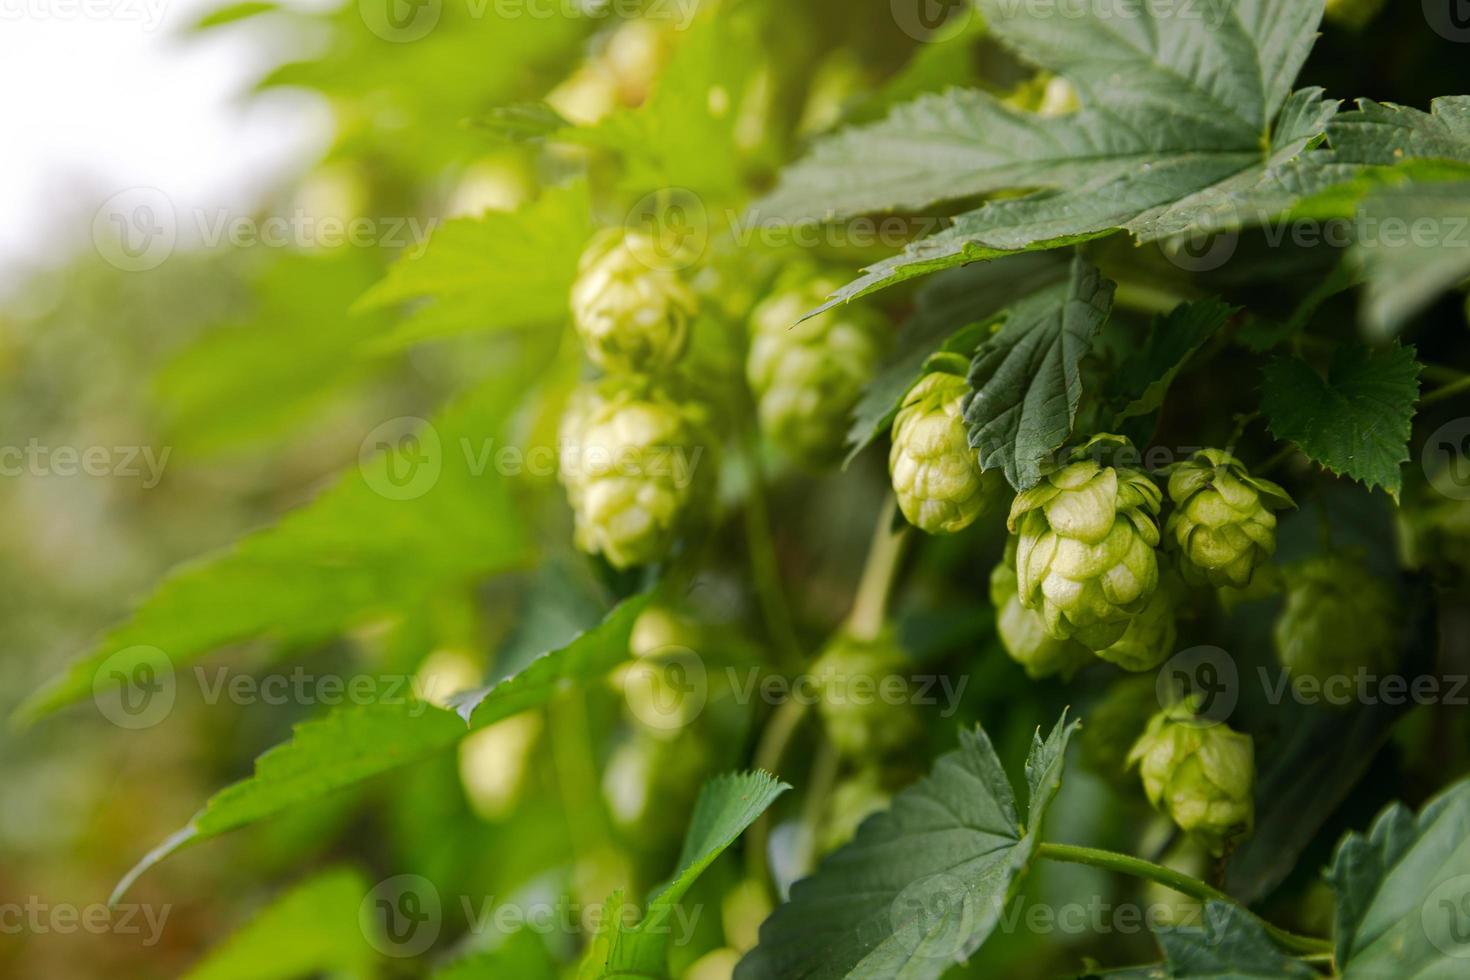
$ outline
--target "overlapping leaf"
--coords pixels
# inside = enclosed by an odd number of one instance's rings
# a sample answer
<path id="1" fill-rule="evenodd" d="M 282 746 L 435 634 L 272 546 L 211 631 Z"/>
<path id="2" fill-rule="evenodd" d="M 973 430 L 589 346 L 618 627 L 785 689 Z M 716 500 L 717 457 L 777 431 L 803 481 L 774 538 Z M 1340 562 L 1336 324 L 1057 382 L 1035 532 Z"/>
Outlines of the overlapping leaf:
<path id="1" fill-rule="evenodd" d="M 1008 778 L 983 730 L 961 732 L 960 747 L 938 759 L 930 775 L 896 796 L 890 809 L 864 821 L 853 841 L 824 859 L 814 875 L 795 884 L 789 899 L 761 927 L 758 945 L 737 966 L 736 980 L 782 977 L 794 980 L 831 980 L 837 978 L 931 980 L 980 947 L 998 923 L 1014 884 L 1033 856 L 1046 810 L 1060 786 L 1064 755 L 1076 723 L 1062 718 L 1045 741 L 1037 733 L 1025 767 L 1030 796 L 1027 818 L 1022 823 Z"/>
<path id="2" fill-rule="evenodd" d="M 835 297 L 840 301 L 925 272 L 1006 252 L 1079 242 L 1125 228 L 1144 242 L 1213 226 L 1222 200 L 1293 158 L 1321 137 L 1336 108 L 1315 89 L 1291 93 L 1291 86 L 1313 43 L 1322 8 L 1321 0 L 1243 0 L 1230 4 L 1142 5 L 1120 0 L 1089 4 L 1073 16 L 1005 0 L 979 0 L 994 35 L 1029 60 L 1071 81 L 1083 107 L 1071 115 L 1048 119 L 1009 108 L 984 92 L 956 90 L 899 107 L 883 122 L 841 133 L 820 145 L 810 158 L 792 168 L 774 194 L 755 206 L 758 214 L 798 221 L 894 209 L 912 210 L 999 190 L 1037 189 L 1026 197 L 995 201 L 959 216 L 950 228 L 875 266 Z"/>

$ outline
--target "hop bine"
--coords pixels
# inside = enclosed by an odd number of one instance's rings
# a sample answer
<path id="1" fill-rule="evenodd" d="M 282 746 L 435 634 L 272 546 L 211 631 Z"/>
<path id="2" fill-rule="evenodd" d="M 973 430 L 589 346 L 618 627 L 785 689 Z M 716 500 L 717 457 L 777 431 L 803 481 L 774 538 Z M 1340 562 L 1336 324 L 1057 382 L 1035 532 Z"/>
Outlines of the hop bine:
<path id="1" fill-rule="evenodd" d="M 1223 725 L 1197 719 L 1192 701 L 1188 699 L 1155 715 L 1128 755 L 1129 766 L 1137 763 L 1145 792 L 1152 806 L 1168 814 L 1176 825 L 1216 856 L 1222 856 L 1252 830 L 1254 818 L 1253 793 L 1255 774 L 1252 739 Z"/>
<path id="2" fill-rule="evenodd" d="M 589 359 L 605 371 L 619 373 L 656 371 L 676 363 L 687 346 L 690 321 L 698 309 L 696 296 L 677 271 L 659 263 L 659 244 L 647 234 L 609 230 L 597 236 L 584 254 L 571 293 L 572 319 Z"/>
<path id="3" fill-rule="evenodd" d="M 987 486 L 976 453 L 969 445 L 963 417 L 963 402 L 970 389 L 965 378 L 942 371 L 935 371 L 925 375 L 907 395 L 893 423 L 889 467 L 892 484 L 902 513 L 909 523 L 930 534 L 954 533 L 970 525 L 985 508 Z"/>
<path id="4" fill-rule="evenodd" d="M 1285 569 L 1286 603 L 1272 630 L 1279 660 L 1296 681 L 1309 677 L 1321 684 L 1334 677 L 1353 677 L 1360 671 L 1378 675 L 1392 670 L 1397 660 L 1396 625 L 1396 600 L 1386 584 L 1350 558 L 1334 554 L 1311 559 Z"/>
<path id="5" fill-rule="evenodd" d="M 1017 536 L 1016 567 L 1021 605 L 1041 612 L 1048 634 L 1059 639 L 1074 638 L 1092 650 L 1103 650 L 1120 640 L 1157 586 L 1159 529 L 1156 520 L 1163 495 L 1143 471 L 1102 465 L 1090 453 L 1108 445 L 1126 449 L 1129 444 L 1119 436 L 1098 435 L 1072 454 L 1072 462 L 1015 498 L 1009 518 L 1009 528 Z"/>
<path id="6" fill-rule="evenodd" d="M 1191 584 L 1242 588 L 1249 584 L 1255 570 L 1276 552 L 1276 518 L 1271 511 L 1294 506 L 1292 498 L 1276 483 L 1251 476 L 1239 461 L 1222 450 L 1206 449 L 1169 469 L 1168 494 L 1175 508 L 1166 525 L 1166 533 L 1179 550 L 1181 571 Z"/>
<path id="7" fill-rule="evenodd" d="M 819 277 L 777 292 L 758 305 L 752 315 L 751 343 L 746 364 L 746 378 L 756 399 L 761 428 L 772 442 L 801 464 L 817 466 L 834 460 L 840 453 L 850 415 L 887 345 L 887 324 L 879 314 L 858 305 L 840 306 L 804 320 L 800 319 L 841 286 L 839 280 Z"/>
<path id="8" fill-rule="evenodd" d="M 842 632 L 833 639 L 811 668 L 821 695 L 819 710 L 828 734 L 839 753 L 851 759 L 866 760 L 887 755 L 911 742 L 921 731 L 916 706 L 908 695 L 909 660 L 898 646 L 891 627 L 887 627 L 870 641 Z"/>
<path id="9" fill-rule="evenodd" d="M 619 569 L 656 562 L 666 557 L 676 536 L 710 496 L 713 462 L 700 458 L 713 442 L 698 404 L 675 398 L 668 388 L 644 377 L 615 376 L 582 386 L 574 394 L 561 425 L 562 458 L 560 476 L 574 512 L 576 545 L 590 554 L 600 554 Z"/>

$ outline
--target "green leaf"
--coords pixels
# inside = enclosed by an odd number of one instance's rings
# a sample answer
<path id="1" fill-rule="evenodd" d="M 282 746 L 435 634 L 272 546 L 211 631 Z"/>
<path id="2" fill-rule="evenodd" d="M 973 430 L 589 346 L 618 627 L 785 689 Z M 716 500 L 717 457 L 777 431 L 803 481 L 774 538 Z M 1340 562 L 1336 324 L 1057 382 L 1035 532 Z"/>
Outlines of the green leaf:
<path id="1" fill-rule="evenodd" d="M 591 234 L 590 200 L 586 183 L 579 181 L 549 190 L 514 213 L 489 212 L 477 218 L 452 219 L 438 228 L 424 246 L 401 259 L 357 304 L 358 310 L 372 310 L 418 300 L 427 301 L 377 344 L 382 349 L 398 349 L 426 340 L 466 333 L 560 323 L 567 318 L 569 292 L 583 248 Z"/>
<path id="2" fill-rule="evenodd" d="M 1031 802 L 1024 825 L 1021 821 L 1010 784 L 984 730 L 961 731 L 959 748 L 939 758 L 930 775 L 897 795 L 890 809 L 863 822 L 854 840 L 824 859 L 813 876 L 794 884 L 790 898 L 761 926 L 759 944 L 736 967 L 736 980 L 776 977 L 810 980 L 841 978 L 931 980 L 977 950 L 994 929 L 1019 877 L 1032 860 L 1046 810 L 1059 788 L 1066 748 L 1077 722 L 1068 723 L 1064 715 L 1045 742 L 1037 732 L 1025 767 Z"/>
<path id="3" fill-rule="evenodd" d="M 400 694 L 375 703 L 335 709 L 325 717 L 297 725 L 291 740 L 268 751 L 257 760 L 254 775 L 217 793 L 189 823 L 144 857 L 121 881 L 112 895 L 115 902 L 142 873 L 183 847 L 247 825 L 406 764 L 422 760 L 456 744 L 470 732 L 547 702 L 558 691 L 598 680 L 627 658 L 632 625 L 648 600 L 645 594 L 619 604 L 597 628 L 581 634 L 565 647 L 542 655 L 520 672 L 487 689 L 458 698 L 458 714 Z"/>
<path id="4" fill-rule="evenodd" d="M 1354 250 L 1367 282 L 1361 317 L 1368 329 L 1379 337 L 1395 335 L 1405 322 L 1445 292 L 1470 279 L 1470 181 L 1440 184 L 1416 184 L 1381 191 L 1365 199 L 1360 210 L 1361 231 Z"/>
<path id="5" fill-rule="evenodd" d="M 971 447 L 978 448 L 983 469 L 1002 467 L 1010 484 L 1019 491 L 1037 484 L 1043 472 L 1043 463 L 1070 438 L 1082 392 L 1080 365 L 1110 312 L 1115 285 L 1079 256 L 1073 262 L 1069 280 L 1014 305 L 1001 331 L 978 348 L 968 376 L 974 393 L 965 410 Z"/>
<path id="6" fill-rule="evenodd" d="M 1350 476 L 1368 487 L 1383 486 L 1396 501 L 1402 485 L 1401 464 L 1409 459 L 1408 442 L 1419 388 L 1418 377 L 1421 369 L 1412 347 L 1395 346 L 1375 351 L 1358 344 L 1337 347 L 1326 380 L 1298 357 L 1277 358 L 1263 370 L 1264 389 L 1261 407 L 1273 436 L 1294 443 L 1302 452 L 1335 474 Z"/>
<path id="7" fill-rule="evenodd" d="M 1195 352 L 1219 330 L 1239 309 L 1216 299 L 1181 304 L 1165 316 L 1154 318 L 1145 344 L 1121 364 L 1112 378 L 1112 398 L 1122 404 L 1120 418 L 1130 418 L 1148 414 L 1160 408 L 1172 382 Z"/>
<path id="8" fill-rule="evenodd" d="M 693 811 L 674 878 L 651 898 L 647 913 L 639 924 L 629 926 L 624 922 L 622 892 L 615 893 L 609 900 L 603 922 L 608 924 L 591 950 L 579 978 L 666 977 L 669 933 L 666 925 L 674 907 L 703 872 L 789 787 L 763 770 L 716 776 L 704 785 Z"/>
<path id="9" fill-rule="evenodd" d="M 364 979 L 374 976 L 377 956 L 366 941 L 359 918 L 359 907 L 371 889 L 364 877 L 355 870 L 338 868 L 321 872 L 286 891 L 185 974 L 185 980 L 286 980 L 323 974 Z"/>
<path id="10" fill-rule="evenodd" d="M 557 980 L 558 974 L 555 962 L 537 933 L 527 928 L 522 928 L 506 938 L 503 944 L 491 951 L 470 954 L 433 973 L 432 980 L 503 980 L 508 977 L 517 980 Z"/>
<path id="11" fill-rule="evenodd" d="M 188 29 L 192 31 L 202 31 L 212 28 L 232 24 L 264 14 L 277 12 L 283 10 L 280 4 L 266 0 L 239 0 L 213 9 L 197 19 Z"/>
<path id="12" fill-rule="evenodd" d="M 978 0 L 992 33 L 1026 59 L 1072 82 L 1083 108 L 1055 119 L 1013 109 L 982 91 L 956 90 L 907 103 L 880 123 L 840 133 L 818 145 L 811 157 L 790 169 L 775 192 L 754 207 L 761 217 L 800 221 L 895 209 L 916 210 L 981 194 L 1030 188 L 1029 196 L 993 201 L 957 217 L 951 227 L 876 265 L 834 297 L 838 302 L 926 272 L 1007 252 L 1076 243 L 1126 229 L 1142 242 L 1218 227 L 1220 206 L 1319 140 L 1337 107 L 1312 89 L 1291 94 L 1290 87 L 1312 45 L 1322 10 L 1321 0 L 1241 0 L 1183 14 L 1177 7 L 1129 3 L 1126 15 L 1109 4 L 1086 5 L 1070 16 L 1007 0 Z"/>
<path id="13" fill-rule="evenodd" d="M 1259 921 L 1244 909 L 1228 903 L 1212 901 L 1202 907 L 1200 926 L 1155 929 L 1156 936 L 1165 954 L 1169 977 L 1193 980 L 1310 980 L 1318 975 L 1312 969 L 1286 955 L 1272 943 Z"/>
<path id="14" fill-rule="evenodd" d="M 221 553 L 177 568 L 124 622 L 110 630 L 92 650 L 20 705 L 17 718 L 30 722 L 61 707 L 132 682 L 140 669 L 177 671 L 226 644 L 263 637 L 282 643 L 317 643 L 359 622 L 458 584 L 520 566 L 528 560 L 526 541 L 509 482 L 484 458 L 483 445 L 499 435 L 520 392 L 501 379 L 478 388 L 412 436 L 396 426 L 378 438 L 379 454 L 369 453 L 332 488 L 273 527 L 249 535 Z"/>
<path id="15" fill-rule="evenodd" d="M 979 339 L 971 340 L 976 326 L 988 321 L 1017 301 L 1065 278 L 1068 266 L 1055 255 L 1016 255 L 991 263 L 973 265 L 938 275 L 918 292 L 916 311 L 899 333 L 894 351 L 867 387 L 856 408 L 848 437 L 851 447 L 848 462 L 889 429 L 905 395 L 921 377 L 931 356 L 940 351 L 953 351 L 970 357 Z"/>
<path id="16" fill-rule="evenodd" d="M 216 326 L 172 357 L 155 377 L 156 396 L 167 418 L 169 445 L 193 457 L 287 434 L 354 382 L 369 373 L 375 365 L 355 356 L 363 341 L 388 328 L 387 316 L 353 317 L 348 312 L 354 301 L 381 273 L 381 261 L 366 250 L 347 248 L 276 255 L 252 288 L 258 306 L 246 321 Z"/>
<path id="17" fill-rule="evenodd" d="M 1390 806 L 1376 819 L 1367 834 L 1349 833 L 1339 844 L 1327 877 L 1337 897 L 1335 941 L 1337 966 L 1343 979 L 1464 976 L 1465 957 L 1470 953 L 1470 939 L 1466 933 L 1470 909 L 1470 781 L 1461 780 L 1427 803 L 1416 818 L 1401 803 Z"/>
<path id="18" fill-rule="evenodd" d="M 541 141 L 573 125 L 545 102 L 529 102 L 509 106 L 495 107 L 473 122 L 476 127 L 494 138 L 516 143 Z"/>

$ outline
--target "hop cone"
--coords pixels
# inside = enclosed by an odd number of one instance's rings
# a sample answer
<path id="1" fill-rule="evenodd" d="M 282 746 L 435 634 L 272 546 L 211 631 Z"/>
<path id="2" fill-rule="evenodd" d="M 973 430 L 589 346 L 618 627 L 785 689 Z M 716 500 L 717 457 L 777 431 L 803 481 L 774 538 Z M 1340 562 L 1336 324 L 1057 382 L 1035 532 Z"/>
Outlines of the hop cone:
<path id="1" fill-rule="evenodd" d="M 885 348 L 886 325 L 882 317 L 857 305 L 840 306 L 800 322 L 801 317 L 820 304 L 841 285 L 836 279 L 817 278 L 798 288 L 779 291 L 762 302 L 753 312 L 750 348 L 746 365 L 746 377 L 757 400 L 760 423 L 767 436 L 793 458 L 810 466 L 832 461 L 841 451 L 850 415 Z"/>
<path id="2" fill-rule="evenodd" d="M 906 398 L 893 423 L 889 469 L 898 504 L 908 522 L 930 534 L 954 533 L 970 525 L 985 507 L 984 483 L 976 451 L 970 448 L 961 405 L 970 388 L 964 378 L 942 371 L 925 375 Z"/>
<path id="3" fill-rule="evenodd" d="M 889 628 L 872 640 L 863 640 L 844 633 L 834 638 L 811 669 L 821 693 L 819 709 L 829 736 L 840 753 L 848 758 L 865 760 L 891 753 L 911 741 L 920 731 L 915 704 L 908 697 L 895 697 L 895 676 L 907 684 L 911 666 Z"/>
<path id="4" fill-rule="evenodd" d="M 990 581 L 990 599 L 996 611 L 997 631 L 1003 646 L 1012 659 L 1021 665 L 1032 680 L 1056 675 L 1067 679 L 1093 659 L 1091 652 L 1073 640 L 1053 638 L 1048 632 L 1042 616 L 1038 611 L 1024 607 L 1020 602 L 1012 556 L 993 569 Z"/>
<path id="5" fill-rule="evenodd" d="M 607 372 L 655 371 L 677 361 L 687 345 L 689 322 L 698 307 L 696 297 L 674 269 L 660 266 L 657 241 L 640 233 L 608 232 L 598 237 L 583 255 L 578 276 L 571 289 L 571 305 L 574 323 L 589 359 Z"/>
<path id="6" fill-rule="evenodd" d="M 827 817 L 819 838 L 819 851 L 826 855 L 852 840 L 863 821 L 872 814 L 887 809 L 891 803 L 893 794 L 885 785 L 880 771 L 872 766 L 836 784 L 829 801 Z"/>
<path id="7" fill-rule="evenodd" d="M 1109 646 L 1097 652 L 1097 656 L 1129 671 L 1140 672 L 1151 670 L 1161 664 L 1171 655 L 1177 635 L 1176 613 L 1177 599 L 1176 590 L 1165 574 L 1143 608 L 1129 623 L 1121 638 Z"/>
<path id="8" fill-rule="evenodd" d="M 1243 465 L 1231 455 L 1217 449 L 1205 449 L 1170 470 L 1167 493 L 1175 506 L 1165 528 L 1182 555 L 1181 570 L 1193 584 L 1242 588 L 1250 582 L 1253 572 L 1274 553 L 1276 545 L 1276 519 L 1271 510 L 1294 506 L 1292 499 L 1274 482 L 1251 477 Z"/>
<path id="9" fill-rule="evenodd" d="M 1156 520 L 1162 494 L 1145 473 L 1129 468 L 1104 466 L 1087 455 L 1099 443 L 1127 444 L 1117 436 L 1098 436 L 1072 455 L 1075 460 L 1016 497 L 1009 519 L 1010 530 L 1017 535 L 1017 571 L 1020 600 L 1025 607 L 1040 610 L 1049 635 L 1059 639 L 1074 638 L 1092 650 L 1103 650 L 1119 640 L 1157 586 L 1159 529 Z"/>
<path id="10" fill-rule="evenodd" d="M 1354 676 L 1360 669 L 1374 675 L 1392 671 L 1397 659 L 1395 600 L 1389 588 L 1355 561 L 1337 554 L 1309 560 L 1286 569 L 1286 603 L 1272 631 L 1281 663 L 1294 677 L 1305 676 L 1324 682 L 1333 677 Z"/>
<path id="11" fill-rule="evenodd" d="M 601 554 L 616 568 L 655 563 L 666 556 L 687 515 L 706 499 L 714 465 L 701 458 L 713 443 L 695 406 L 675 400 L 664 390 L 645 379 L 611 377 L 577 390 L 563 420 L 561 477 L 574 512 L 577 546 L 591 554 Z"/>
<path id="12" fill-rule="evenodd" d="M 1217 856 L 1222 856 L 1234 843 L 1251 832 L 1254 818 L 1253 800 L 1254 768 L 1252 739 L 1223 725 L 1196 721 L 1192 707 L 1187 701 L 1156 714 L 1129 753 L 1128 764 L 1138 764 L 1145 793 L 1154 807 L 1168 814 L 1179 827 Z"/>

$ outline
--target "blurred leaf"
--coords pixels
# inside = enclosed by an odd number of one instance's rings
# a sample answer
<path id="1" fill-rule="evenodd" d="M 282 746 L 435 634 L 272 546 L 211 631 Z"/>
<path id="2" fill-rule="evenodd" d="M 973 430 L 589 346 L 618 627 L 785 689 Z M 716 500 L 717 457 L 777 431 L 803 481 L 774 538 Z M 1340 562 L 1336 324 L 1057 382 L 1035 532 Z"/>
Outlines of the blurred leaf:
<path id="1" fill-rule="evenodd" d="M 928 360 L 938 350 L 952 350 L 971 357 L 975 343 L 964 349 L 958 341 L 966 335 L 966 329 L 996 316 L 1012 303 L 1061 280 L 1067 274 L 1067 265 L 1055 254 L 1015 255 L 992 263 L 977 264 L 938 275 L 918 292 L 916 310 L 899 333 L 895 349 L 865 390 L 854 412 L 853 424 L 848 433 L 849 463 L 865 448 L 888 431 L 905 395 L 920 377 Z"/>
<path id="2" fill-rule="evenodd" d="M 1470 908 L 1470 782 L 1460 780 L 1428 803 L 1416 817 L 1399 802 L 1389 807 L 1375 821 L 1367 834 L 1350 833 L 1341 841 L 1327 876 L 1337 896 L 1335 961 L 1344 980 L 1397 977 L 1455 977 L 1464 975 L 1464 958 L 1470 950 L 1470 936 L 1465 935 Z"/>
<path id="3" fill-rule="evenodd" d="M 263 14 L 277 12 L 283 9 L 280 4 L 266 0 L 241 0 L 241 2 L 231 3 L 215 8 L 197 19 L 189 29 L 196 31 L 202 31 L 207 29 L 235 23 Z"/>
<path id="4" fill-rule="evenodd" d="M 1346 475 L 1370 487 L 1381 486 L 1397 501 L 1402 484 L 1401 464 L 1409 459 L 1408 442 L 1419 389 L 1418 377 L 1421 369 L 1412 347 L 1397 346 L 1378 351 L 1354 343 L 1337 347 L 1326 380 L 1297 356 L 1278 358 L 1263 369 L 1262 409 L 1274 437 L 1294 443 L 1302 452 L 1335 474 Z"/>
<path id="5" fill-rule="evenodd" d="M 1259 922 L 1244 909 L 1227 903 L 1212 901 L 1202 906 L 1201 925 L 1186 927 L 1153 927 L 1157 939 L 1166 956 L 1166 963 L 1153 966 L 1101 972 L 1087 975 L 1117 980 L 1310 980 L 1318 975 L 1309 967 L 1282 953 L 1272 942 Z"/>
<path id="6" fill-rule="evenodd" d="M 184 453 L 197 454 L 219 452 L 244 442 L 280 437 L 373 366 L 353 355 L 364 339 L 387 329 L 387 316 L 352 317 L 347 309 L 381 273 L 381 263 L 366 250 L 343 249 L 277 255 L 254 286 L 256 308 L 247 321 L 218 326 L 172 357 L 154 379 L 158 399 L 169 418 L 169 442 Z"/>
<path id="7" fill-rule="evenodd" d="M 1279 323 L 1252 315 L 1236 334 L 1237 339 L 1254 353 L 1264 353 L 1297 336 L 1306 328 L 1326 301 L 1360 284 L 1362 280 L 1352 262 L 1341 261 L 1333 266 L 1330 273 L 1316 282 L 1309 293 L 1298 302 L 1287 319 Z"/>
<path id="8" fill-rule="evenodd" d="M 1025 766 L 1030 795 L 1028 818 L 1022 824 L 1008 779 L 984 730 L 960 731 L 960 747 L 938 759 L 930 775 L 896 795 L 890 809 L 865 820 L 853 841 L 822 860 L 815 874 L 793 885 L 790 898 L 760 928 L 760 943 L 738 964 L 736 980 L 794 976 L 817 980 L 840 978 L 931 980 L 976 951 L 994 929 L 1017 880 L 1031 861 L 1047 808 L 1060 785 L 1066 747 L 1077 722 L 1068 723 L 1064 715 L 1044 742 L 1037 731 Z"/>
<path id="9" fill-rule="evenodd" d="M 428 302 L 377 344 L 383 349 L 397 349 L 430 339 L 471 332 L 562 323 L 568 315 L 568 294 L 584 247 L 591 233 L 590 201 L 586 184 L 579 181 L 549 190 L 513 214 L 490 212 L 476 218 L 456 218 L 439 227 L 420 250 L 407 255 L 390 269 L 387 277 L 361 297 L 357 309 L 373 310 L 417 299 Z"/>
<path id="10" fill-rule="evenodd" d="M 620 603 L 596 629 L 583 633 L 562 649 L 546 653 L 517 674 L 490 688 L 456 699 L 458 714 L 400 694 L 376 703 L 339 708 L 324 717 L 297 725 L 292 740 L 272 748 L 257 760 L 255 775 L 218 792 L 188 824 L 150 852 L 120 881 L 113 895 L 114 903 L 141 874 L 181 848 L 255 822 L 325 794 L 422 759 L 456 744 L 469 733 L 546 702 L 559 691 L 597 680 L 628 658 L 628 642 L 634 620 L 648 600 L 645 595 Z"/>
<path id="11" fill-rule="evenodd" d="M 375 975 L 378 957 L 365 938 L 358 911 L 371 888 L 359 871 L 335 868 L 318 874 L 285 892 L 186 973 L 184 980 L 287 980 L 324 974 L 364 980 Z"/>
<path id="12" fill-rule="evenodd" d="M 558 976 L 555 963 L 538 935 L 526 927 L 507 937 L 503 945 L 492 951 L 471 954 L 433 973 L 431 980 L 552 980 L 557 980 Z"/>
<path id="13" fill-rule="evenodd" d="M 515 142 L 527 142 L 545 139 L 572 125 L 553 108 L 544 102 L 530 102 L 493 108 L 474 121 L 474 125 L 494 138 Z"/>
<path id="14" fill-rule="evenodd" d="M 1214 298 L 1197 302 L 1181 304 L 1168 314 L 1153 320 L 1145 344 L 1122 363 L 1111 377 L 1111 397 L 1122 405 L 1120 418 L 1130 418 L 1148 414 L 1160 408 L 1173 380 L 1195 352 L 1219 330 L 1238 309 Z"/>
<path id="15" fill-rule="evenodd" d="M 1444 293 L 1470 278 L 1470 181 L 1444 184 L 1417 184 L 1379 191 L 1364 200 L 1359 217 L 1365 233 L 1355 245 L 1355 253 L 1367 282 L 1362 317 L 1367 327 L 1380 337 L 1398 333 L 1406 321 Z"/>
<path id="16" fill-rule="evenodd" d="M 1042 476 L 1042 464 L 1070 438 L 1082 392 L 1081 363 L 1110 312 L 1115 285 L 1078 255 L 1071 266 L 1070 281 L 1047 289 L 1013 306 L 1001 331 L 980 346 L 970 367 L 969 380 L 974 393 L 965 410 L 970 445 L 978 450 L 983 469 L 1003 467 L 1008 481 L 1019 491 L 1033 486 Z"/>
<path id="17" fill-rule="evenodd" d="M 594 944 L 578 978 L 667 977 L 669 934 L 667 923 L 674 907 L 704 871 L 790 786 L 761 770 L 713 777 L 702 789 L 690 821 L 675 877 L 651 898 L 646 916 L 634 926 L 624 923 L 622 892 L 615 893 L 609 900 L 598 942 Z"/>
<path id="18" fill-rule="evenodd" d="M 31 722 L 65 705 L 139 682 L 141 669 L 177 671 L 225 644 L 262 637 L 281 643 L 303 644 L 323 640 L 350 626 L 456 584 L 517 567 L 527 560 L 526 544 L 509 482 L 486 464 L 478 450 L 486 440 L 499 436 L 518 395 L 510 376 L 487 383 L 411 437 L 395 428 L 391 449 L 369 456 L 309 505 L 284 516 L 276 526 L 249 535 L 221 553 L 177 568 L 126 619 L 104 636 L 94 649 L 24 702 L 16 715 Z"/>
<path id="19" fill-rule="evenodd" d="M 1219 17 L 1181 16 L 1144 4 L 1128 18 L 1111 17 L 1099 7 L 1066 17 L 1007 0 L 980 0 L 979 7 L 994 35 L 1030 62 L 1063 76 L 1076 88 L 1082 109 L 1052 118 L 1011 108 L 980 90 L 953 90 L 900 106 L 882 122 L 836 134 L 787 171 L 775 193 L 754 206 L 757 212 L 795 222 L 893 210 L 915 210 L 1002 190 L 1040 189 L 1028 196 L 995 200 L 957 217 L 951 227 L 876 265 L 833 297 L 840 302 L 917 275 L 1011 251 L 1057 247 L 1127 230 L 1142 242 L 1221 228 L 1221 209 L 1235 190 L 1256 184 L 1269 169 L 1296 157 L 1321 137 L 1337 106 L 1314 89 L 1291 93 L 1291 86 L 1314 41 L 1323 4 L 1243 0 L 1217 10 Z"/>

